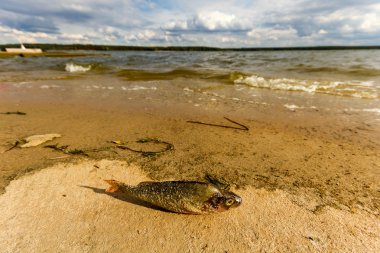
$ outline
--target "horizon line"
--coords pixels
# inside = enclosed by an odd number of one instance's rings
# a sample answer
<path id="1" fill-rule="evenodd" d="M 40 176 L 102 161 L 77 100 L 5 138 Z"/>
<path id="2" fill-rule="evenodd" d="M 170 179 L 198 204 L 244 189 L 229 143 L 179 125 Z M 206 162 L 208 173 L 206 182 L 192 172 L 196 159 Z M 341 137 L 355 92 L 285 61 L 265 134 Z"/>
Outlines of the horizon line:
<path id="1" fill-rule="evenodd" d="M 166 46 L 160 45 L 152 45 L 148 46 L 136 45 L 121 45 L 109 44 L 75 43 L 21 43 L 27 46 L 32 48 L 35 46 L 45 47 L 41 49 L 49 50 L 53 49 L 58 50 L 62 49 L 71 50 L 94 50 L 109 51 L 114 50 L 116 51 L 140 49 L 141 50 L 164 50 L 166 49 L 171 50 L 182 49 L 187 50 L 196 49 L 214 51 L 243 50 L 241 51 L 248 50 L 256 51 L 261 50 L 304 50 L 313 49 L 324 50 L 347 49 L 380 49 L 380 45 L 327 45 L 305 46 L 288 46 L 266 47 L 225 47 L 203 46 L 199 45 L 189 46 L 167 45 Z M 0 44 L 0 48 L 3 49 L 6 47 L 11 46 L 20 45 L 20 43 L 8 43 L 4 44 Z"/>

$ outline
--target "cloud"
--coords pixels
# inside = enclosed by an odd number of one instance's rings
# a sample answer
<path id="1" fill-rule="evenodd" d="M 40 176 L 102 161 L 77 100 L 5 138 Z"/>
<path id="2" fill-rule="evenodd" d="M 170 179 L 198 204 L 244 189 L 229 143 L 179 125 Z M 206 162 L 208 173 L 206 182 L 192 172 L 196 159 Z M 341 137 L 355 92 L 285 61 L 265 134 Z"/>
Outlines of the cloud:
<path id="1" fill-rule="evenodd" d="M 39 42 L 62 43 L 81 43 L 144 45 L 181 45 L 228 46 L 234 47 L 247 46 L 280 46 L 325 45 L 380 44 L 380 5 L 377 0 L 345 0 L 327 1 L 317 0 L 313 1 L 305 0 L 277 0 L 275 4 L 266 0 L 224 0 L 222 4 L 216 1 L 206 0 L 107 0 L 68 0 L 52 4 L 50 0 L 23 1 L 19 0 L 2 0 L 0 7 L 0 26 L 9 32 L 0 32 L 0 43 L 16 42 L 12 36 L 22 36 L 27 39 Z"/>
<path id="2" fill-rule="evenodd" d="M 354 8 L 350 7 L 332 12 L 327 15 L 320 17 L 316 19 L 320 24 L 327 26 L 336 27 L 343 33 L 350 33 L 354 32 L 359 33 L 380 33 L 380 4 L 371 4 L 371 5 Z"/>
<path id="3" fill-rule="evenodd" d="M 268 28 L 263 28 L 253 29 L 247 33 L 247 36 L 259 40 L 272 40 L 277 41 L 275 40 L 293 39 L 297 38 L 297 31 L 293 28 L 290 27 L 286 29 Z"/>
<path id="4" fill-rule="evenodd" d="M 23 42 L 30 43 L 35 43 L 42 39 L 43 40 L 56 40 L 57 38 L 56 36 L 41 32 L 27 32 L 15 29 L 10 29 L 12 28 L 1 26 L 0 24 L 0 32 L 2 36 L 9 39 L 8 41 L 14 41 L 15 38 Z"/>
<path id="5" fill-rule="evenodd" d="M 27 32 L 33 32 L 40 33 L 38 32 L 49 33 L 58 33 L 59 30 L 55 23 L 43 17 L 26 17 L 28 18 L 9 20 L 5 20 L 4 23 L 6 25 L 13 28 Z"/>
<path id="6" fill-rule="evenodd" d="M 204 11 L 186 20 L 175 20 L 168 23 L 164 28 L 170 31 L 197 31 L 201 32 L 206 31 L 239 31 L 247 29 L 247 25 L 246 20 L 239 18 L 233 14 L 224 13 L 219 11 L 215 11 L 207 12 Z"/>

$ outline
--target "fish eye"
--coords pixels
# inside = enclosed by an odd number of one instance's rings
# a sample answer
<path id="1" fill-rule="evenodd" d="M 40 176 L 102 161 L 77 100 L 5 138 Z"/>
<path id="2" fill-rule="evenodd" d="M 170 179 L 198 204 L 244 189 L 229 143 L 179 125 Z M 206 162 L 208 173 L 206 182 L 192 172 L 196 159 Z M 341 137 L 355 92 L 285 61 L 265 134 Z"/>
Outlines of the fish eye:
<path id="1" fill-rule="evenodd" d="M 234 204 L 235 200 L 233 199 L 228 199 L 229 200 L 226 200 L 225 204 L 228 206 L 232 206 L 230 205 Z"/>

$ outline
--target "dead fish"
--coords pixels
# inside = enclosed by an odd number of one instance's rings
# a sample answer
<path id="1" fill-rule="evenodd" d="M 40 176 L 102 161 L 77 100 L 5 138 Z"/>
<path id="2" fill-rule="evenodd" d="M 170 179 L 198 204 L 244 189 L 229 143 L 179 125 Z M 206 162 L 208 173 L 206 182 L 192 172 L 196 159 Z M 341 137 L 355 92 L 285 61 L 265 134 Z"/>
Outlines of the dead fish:
<path id="1" fill-rule="evenodd" d="M 194 181 L 175 181 L 153 182 L 143 182 L 134 187 L 115 180 L 105 180 L 110 186 L 105 192 L 117 193 L 121 193 L 134 198 L 144 201 L 172 212 L 188 214 L 205 214 L 225 211 L 238 206 L 242 203 L 242 198 L 227 189 L 223 189 L 211 183 L 198 182 Z"/>

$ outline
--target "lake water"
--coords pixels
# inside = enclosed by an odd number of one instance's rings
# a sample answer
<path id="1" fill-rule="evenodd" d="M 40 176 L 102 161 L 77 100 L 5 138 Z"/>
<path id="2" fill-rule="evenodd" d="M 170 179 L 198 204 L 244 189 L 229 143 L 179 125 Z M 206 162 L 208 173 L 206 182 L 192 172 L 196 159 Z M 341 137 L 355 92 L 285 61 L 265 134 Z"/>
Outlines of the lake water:
<path id="1" fill-rule="evenodd" d="M 166 101 L 188 102 L 200 107 L 206 101 L 213 103 L 231 101 L 235 104 L 278 105 L 288 110 L 335 110 L 346 113 L 360 113 L 380 122 L 380 50 L 302 50 L 298 51 L 207 52 L 143 52 L 139 51 L 109 52 L 111 56 L 95 56 L 68 58 L 31 57 L 27 58 L 20 57 L 0 59 L 0 84 L 27 91 L 31 88 L 66 92 L 65 98 L 84 93 L 93 92 L 94 96 L 117 96 L 122 94 L 133 100 L 132 92 L 138 92 L 143 97 Z"/>

